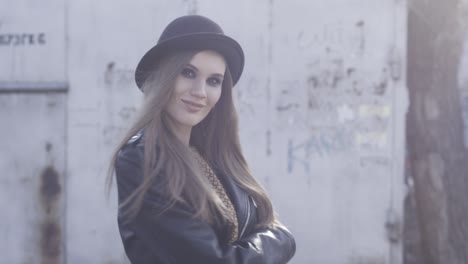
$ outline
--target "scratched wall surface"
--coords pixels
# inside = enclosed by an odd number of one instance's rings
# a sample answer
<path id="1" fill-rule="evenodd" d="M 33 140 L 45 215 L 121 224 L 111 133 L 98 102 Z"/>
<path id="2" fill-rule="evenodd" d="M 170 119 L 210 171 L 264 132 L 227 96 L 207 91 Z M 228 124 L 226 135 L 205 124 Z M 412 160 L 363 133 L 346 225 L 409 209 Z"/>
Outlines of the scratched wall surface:
<path id="1" fill-rule="evenodd" d="M 64 37 L 66 24 L 65 21 L 65 2 L 61 0 L 47 0 L 40 3 L 30 0 L 20 0 L 12 2 L 7 0 L 0 0 L 0 83 L 9 82 L 7 83 L 16 82 L 26 83 L 33 82 L 63 82 L 66 78 L 65 57 L 65 39 Z"/>
<path id="2" fill-rule="evenodd" d="M 0 263 L 44 263 L 57 264 L 64 263 L 65 255 L 65 234 L 64 230 L 65 190 L 64 186 L 65 164 L 65 118 L 66 98 L 64 94 L 16 94 L 0 94 L 0 119 L 2 123 L 0 147 L 0 205 L 3 211 L 0 220 L 0 232 L 1 236 L 0 249 L 2 256 Z"/>
<path id="3" fill-rule="evenodd" d="M 65 10 L 45 11 L 45 6 L 21 0 L 7 13 L 0 10 L 0 70 L 0 81 L 53 81 L 65 79 L 69 84 L 67 99 L 66 148 L 66 226 L 66 263 L 127 263 L 116 225 L 116 196 L 114 188 L 108 201 L 104 193 L 104 179 L 111 153 L 139 109 L 143 97 L 133 82 L 133 71 L 140 58 L 156 41 L 165 25 L 177 16 L 196 13 L 208 16 L 222 25 L 225 31 L 240 42 L 246 54 L 246 63 L 244 73 L 234 92 L 240 119 L 242 145 L 253 172 L 270 194 L 279 216 L 296 236 L 297 252 L 291 264 L 313 263 L 348 264 L 369 263 L 401 264 L 401 224 L 403 183 L 404 131 L 404 115 L 407 105 L 405 82 L 406 5 L 404 0 L 386 0 L 272 1 L 167 0 L 109 1 L 75 0 L 67 1 L 49 0 L 51 7 L 63 6 Z M 35 14 L 50 12 L 50 20 L 40 16 L 44 23 L 32 23 Z M 26 46 L 34 50 L 17 58 L 15 51 Z M 53 37 L 53 33 L 66 31 L 66 43 Z M 30 63 L 30 58 L 47 64 Z M 68 56 L 60 58 L 62 48 Z M 17 26 L 8 28 L 8 20 Z M 54 46 L 58 54 L 51 53 Z"/>
<path id="4" fill-rule="evenodd" d="M 266 29 L 267 48 L 266 61 L 267 77 L 257 76 L 256 69 L 247 73 L 238 89 L 248 88 L 247 84 L 254 83 L 256 96 L 241 96 L 240 110 L 250 111 L 248 115 L 241 115 L 243 144 L 256 174 L 268 188 L 280 215 L 296 235 L 298 243 L 298 251 L 293 263 L 401 263 L 401 239 L 399 234 L 401 226 L 402 167 L 404 148 L 403 136 L 406 99 L 404 70 L 405 42 L 405 3 L 401 1 L 334 1 L 307 3 L 303 1 L 274 2 L 269 5 L 269 23 Z"/>

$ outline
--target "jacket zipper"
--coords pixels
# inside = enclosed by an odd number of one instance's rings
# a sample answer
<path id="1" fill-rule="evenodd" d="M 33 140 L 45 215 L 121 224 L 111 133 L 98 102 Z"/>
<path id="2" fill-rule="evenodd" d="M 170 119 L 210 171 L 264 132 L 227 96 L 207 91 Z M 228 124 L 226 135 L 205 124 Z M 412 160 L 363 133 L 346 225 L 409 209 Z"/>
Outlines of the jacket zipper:
<path id="1" fill-rule="evenodd" d="M 250 196 L 248 196 L 247 203 L 247 218 L 243 227 L 239 236 L 239 240 L 240 239 L 245 231 L 248 224 L 248 223 L 250 216 L 250 202 L 249 200 Z"/>

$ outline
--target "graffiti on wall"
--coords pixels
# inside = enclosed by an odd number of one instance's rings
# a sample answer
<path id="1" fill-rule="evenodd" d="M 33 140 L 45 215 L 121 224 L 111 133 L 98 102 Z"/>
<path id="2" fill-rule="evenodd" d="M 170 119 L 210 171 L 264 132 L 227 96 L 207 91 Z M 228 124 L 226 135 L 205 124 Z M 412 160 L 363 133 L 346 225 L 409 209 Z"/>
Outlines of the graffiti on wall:
<path id="1" fill-rule="evenodd" d="M 118 65 L 114 62 L 112 61 L 107 64 L 107 66 L 104 75 L 104 79 L 105 85 L 109 87 L 112 86 L 129 86 L 134 85 L 134 77 L 135 71 L 131 68 Z"/>
<path id="2" fill-rule="evenodd" d="M 266 102 L 266 98 L 263 92 L 262 85 L 258 79 L 254 77 L 249 77 L 241 79 L 240 84 L 236 86 L 233 90 L 233 95 L 236 100 L 236 106 L 240 114 L 245 118 L 251 118 L 257 114 L 259 108 L 261 108 L 262 102 Z"/>
<path id="3" fill-rule="evenodd" d="M 46 43 L 46 34 L 44 33 L 2 33 L 4 34 L 0 34 L 0 46 L 24 46 L 41 45 L 45 45 Z"/>
<path id="4" fill-rule="evenodd" d="M 319 30 L 310 34 L 305 34 L 305 31 L 310 31 L 308 30 L 300 31 L 297 37 L 298 48 L 304 50 L 314 48 L 318 46 L 337 46 L 342 49 L 344 48 L 356 54 L 362 54 L 366 47 L 366 28 L 365 21 L 361 20 L 356 21 L 353 23 L 346 23 L 340 20 L 335 22 L 323 25 Z"/>
<path id="5" fill-rule="evenodd" d="M 368 156 L 361 156 L 359 159 L 359 166 L 360 168 L 374 173 L 378 171 L 379 170 L 385 170 L 389 171 L 391 169 L 392 165 L 392 161 L 389 157 L 381 155 L 370 155 Z"/>
<path id="6" fill-rule="evenodd" d="M 344 96 L 353 96 L 357 97 L 364 96 L 384 96 L 387 94 L 389 77 L 389 72 L 387 67 L 382 67 L 379 74 L 375 74 L 375 69 L 369 70 L 359 69 L 354 62 L 346 62 L 340 55 L 335 55 L 328 57 L 315 59 L 306 66 L 309 73 L 306 80 L 306 85 L 308 92 L 308 96 L 310 97 L 316 94 L 332 94 Z"/>
<path id="7" fill-rule="evenodd" d="M 314 77 L 309 76 L 305 85 L 307 93 L 306 99 L 293 94 L 284 93 L 280 100 L 281 114 L 289 114 L 288 118 L 299 122 L 305 130 L 313 127 L 321 131 L 320 133 L 312 132 L 310 137 L 306 142 L 297 143 L 291 138 L 288 143 L 288 172 L 292 173 L 295 168 L 302 167 L 304 172 L 308 174 L 313 163 L 322 158 L 332 158 L 338 155 L 359 155 L 358 166 L 363 169 L 376 168 L 387 168 L 391 166 L 391 160 L 388 155 L 391 144 L 391 132 L 392 108 L 388 98 L 388 91 L 390 79 L 388 72 L 384 67 L 380 75 L 370 81 L 363 78 L 355 68 L 347 68 L 342 61 L 336 60 L 327 67 L 318 65 L 315 72 L 320 72 Z M 291 82 L 289 87 L 301 84 L 298 82 Z"/>
<path id="8" fill-rule="evenodd" d="M 367 69 L 351 59 L 345 60 L 346 56 L 335 54 L 331 56 L 325 55 L 314 59 L 306 65 L 306 77 L 300 76 L 293 80 L 279 80 L 277 84 L 276 105 L 275 110 L 277 111 L 279 127 L 285 127 L 284 123 L 304 128 L 321 125 L 328 126 L 342 122 L 348 118 L 354 118 L 347 115 L 351 112 L 344 105 L 348 104 L 369 103 L 384 104 L 390 100 L 391 92 L 390 88 L 394 79 L 389 65 L 382 66 L 380 70 Z"/>
<path id="9" fill-rule="evenodd" d="M 287 143 L 288 149 L 288 173 L 304 172 L 308 174 L 314 163 L 323 159 L 332 159 L 337 157 L 356 158 L 356 165 L 363 170 L 382 169 L 388 171 L 392 166 L 392 123 L 394 119 L 392 105 L 393 89 L 401 79 L 402 63 L 398 50 L 394 45 L 389 45 L 381 61 L 376 61 L 374 56 L 370 56 L 367 37 L 369 33 L 365 21 L 359 20 L 354 23 L 344 23 L 340 21 L 325 25 L 314 32 L 306 34 L 307 30 L 301 31 L 297 39 L 297 44 L 304 60 L 303 68 L 298 71 L 302 74 L 293 80 L 277 81 L 276 108 L 276 116 L 275 123 L 278 128 L 292 133 Z M 296 137 L 298 131 L 313 131 L 307 136 L 302 133 Z M 297 140 L 305 136 L 306 140 Z"/>
<path id="10" fill-rule="evenodd" d="M 355 146 L 354 136 L 352 131 L 340 128 L 334 128 L 330 129 L 320 129 L 313 131 L 308 139 L 297 143 L 294 139 L 289 139 L 288 144 L 288 172 L 291 173 L 296 166 L 301 166 L 308 175 L 310 171 L 311 158 L 325 158 L 341 154 L 353 149 Z"/>

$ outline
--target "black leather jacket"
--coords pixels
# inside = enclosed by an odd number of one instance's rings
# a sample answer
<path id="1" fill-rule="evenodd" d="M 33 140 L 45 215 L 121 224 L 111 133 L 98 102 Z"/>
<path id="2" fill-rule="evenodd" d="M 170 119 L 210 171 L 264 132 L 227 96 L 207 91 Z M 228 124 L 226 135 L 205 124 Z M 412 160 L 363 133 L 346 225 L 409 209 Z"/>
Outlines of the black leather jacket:
<path id="1" fill-rule="evenodd" d="M 157 208 L 158 198 L 157 188 L 152 188 L 145 197 L 142 208 L 132 221 L 126 221 L 119 209 L 118 223 L 121 236 L 127 256 L 133 264 L 152 264 L 165 263 L 183 264 L 187 263 L 194 264 L 236 263 L 243 264 L 251 263 L 260 264 L 281 264 L 286 263 L 293 257 L 296 248 L 294 239 L 289 231 L 284 228 L 272 228 L 254 229 L 257 220 L 256 213 L 256 205 L 252 198 L 231 179 L 216 171 L 233 203 L 237 213 L 239 222 L 239 239 L 233 244 L 225 243 L 226 233 L 222 230 L 192 217 L 191 209 L 178 204 L 161 215 L 157 215 L 154 208 Z M 119 205 L 141 183 L 142 175 L 143 146 L 140 132 L 128 142 L 120 151 L 115 164 L 118 191 Z"/>

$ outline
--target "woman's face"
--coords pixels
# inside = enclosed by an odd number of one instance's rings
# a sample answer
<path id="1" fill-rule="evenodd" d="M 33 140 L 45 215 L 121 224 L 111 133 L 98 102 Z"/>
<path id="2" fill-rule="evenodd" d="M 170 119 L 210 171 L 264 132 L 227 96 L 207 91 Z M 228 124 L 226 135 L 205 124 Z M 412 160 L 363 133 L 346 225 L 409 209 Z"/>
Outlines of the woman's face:
<path id="1" fill-rule="evenodd" d="M 225 59 L 217 52 L 206 50 L 197 53 L 183 69 L 176 79 L 174 85 L 172 96 L 165 110 L 171 118 L 171 120 L 176 129 L 190 129 L 204 119 L 220 98 L 222 90 L 222 84 L 226 67 Z"/>

